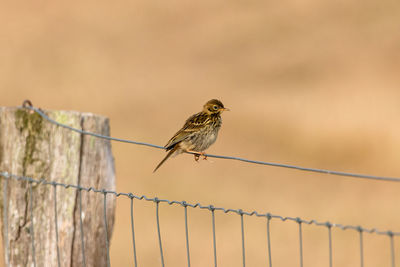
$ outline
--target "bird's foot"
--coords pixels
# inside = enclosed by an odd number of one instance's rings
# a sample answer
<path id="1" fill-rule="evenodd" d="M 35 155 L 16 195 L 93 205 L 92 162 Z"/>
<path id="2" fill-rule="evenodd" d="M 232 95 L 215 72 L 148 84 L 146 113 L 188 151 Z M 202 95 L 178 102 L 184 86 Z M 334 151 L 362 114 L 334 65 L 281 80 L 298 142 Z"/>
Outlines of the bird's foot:
<path id="1" fill-rule="evenodd" d="M 202 153 L 198 153 L 194 154 L 195 160 L 195 161 L 199 162 L 198 161 L 201 155 L 203 158 L 203 160 L 207 160 L 207 155 L 205 155 L 205 152 L 200 152 Z"/>
<path id="2" fill-rule="evenodd" d="M 194 153 L 194 158 L 197 163 L 201 155 L 203 158 L 203 160 L 207 160 L 207 155 L 205 155 L 205 152 L 200 152 L 200 153 L 197 151 L 192 151 L 188 150 L 187 152 L 191 152 Z"/>

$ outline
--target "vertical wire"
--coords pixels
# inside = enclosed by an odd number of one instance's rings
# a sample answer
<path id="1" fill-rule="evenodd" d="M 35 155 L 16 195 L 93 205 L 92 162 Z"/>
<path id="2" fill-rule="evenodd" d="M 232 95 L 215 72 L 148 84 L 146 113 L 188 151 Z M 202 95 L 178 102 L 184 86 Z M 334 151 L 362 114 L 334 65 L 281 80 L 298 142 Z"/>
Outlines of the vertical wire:
<path id="1" fill-rule="evenodd" d="M 135 237 L 134 224 L 133 207 L 133 196 L 134 195 L 130 194 L 131 206 L 131 225 L 132 237 L 133 247 L 134 263 L 135 267 L 137 267 L 137 263 L 136 248 Z"/>
<path id="2" fill-rule="evenodd" d="M 82 211 L 82 202 L 81 189 L 78 190 L 79 204 L 79 212 L 80 224 L 80 228 L 81 246 L 82 259 L 83 265 L 85 267 L 86 265 L 85 253 L 84 238 L 83 224 Z"/>
<path id="3" fill-rule="evenodd" d="M 238 211 L 240 212 L 241 220 L 241 228 L 242 244 L 242 253 L 243 267 L 247 266 L 246 265 L 245 254 L 245 244 L 244 227 L 243 214 L 242 210 Z"/>
<path id="4" fill-rule="evenodd" d="M 53 183 L 53 187 L 54 209 L 55 228 L 56 244 L 57 259 L 58 267 L 60 267 L 61 266 L 60 257 L 59 243 L 58 226 L 58 222 L 57 205 L 57 200 L 56 185 L 57 184 Z"/>
<path id="5" fill-rule="evenodd" d="M 363 267 L 364 265 L 364 259 L 363 242 L 363 231 L 361 227 L 359 227 L 358 230 L 359 230 L 359 234 L 360 248 L 360 266 Z"/>
<path id="6" fill-rule="evenodd" d="M 297 220 L 299 227 L 299 239 L 300 261 L 300 267 L 303 267 L 303 250 L 302 233 L 302 223 L 299 217 Z"/>
<path id="7" fill-rule="evenodd" d="M 187 257 L 188 267 L 190 267 L 190 256 L 189 241 L 188 224 L 187 207 L 186 202 L 183 202 L 184 206 L 184 210 L 185 226 L 186 243 L 187 255 Z"/>
<path id="8" fill-rule="evenodd" d="M 268 213 L 267 218 L 267 237 L 268 253 L 268 257 L 269 267 L 272 267 L 272 259 L 271 250 L 270 233 L 270 225 L 271 217 Z"/>
<path id="9" fill-rule="evenodd" d="M 34 234 L 34 230 L 33 213 L 33 205 L 32 188 L 32 183 L 33 182 L 29 181 L 29 193 L 30 211 L 30 217 L 31 223 L 30 228 L 31 240 L 32 250 L 32 254 L 33 266 L 36 267 L 35 250 Z"/>
<path id="10" fill-rule="evenodd" d="M 8 191 L 7 193 L 8 187 L 8 178 L 10 177 L 3 176 L 5 177 L 3 185 L 3 223 L 4 239 L 5 239 L 3 243 L 5 247 L 5 256 L 4 254 L 5 262 L 6 266 L 10 266 L 9 257 L 9 245 L 8 226 Z"/>
<path id="11" fill-rule="evenodd" d="M 329 266 L 331 267 L 333 266 L 333 262 L 332 247 L 332 239 L 331 228 L 331 224 L 329 223 L 327 223 L 328 230 L 329 246 Z"/>
<path id="12" fill-rule="evenodd" d="M 214 256 L 214 266 L 217 267 L 217 255 L 216 242 L 215 225 L 215 218 L 214 211 L 215 211 L 213 207 L 211 205 L 210 207 L 212 214 L 212 226 L 213 240 Z"/>
<path id="13" fill-rule="evenodd" d="M 107 193 L 103 190 L 104 197 L 103 210 L 104 219 L 105 235 L 106 253 L 107 266 L 110 267 L 110 260 L 109 243 L 108 233 L 107 216 L 107 212 L 106 214 L 107 206 Z"/>
<path id="14" fill-rule="evenodd" d="M 159 216 L 159 201 L 156 197 L 155 202 L 156 200 L 156 218 L 158 234 L 158 238 L 160 251 L 161 263 L 162 267 L 164 267 L 164 260 L 162 244 L 160 229 Z"/>
<path id="15" fill-rule="evenodd" d="M 389 231 L 388 234 L 390 238 L 390 242 L 391 254 L 391 263 L 392 267 L 395 267 L 395 253 L 394 242 L 394 238 L 393 233 Z"/>

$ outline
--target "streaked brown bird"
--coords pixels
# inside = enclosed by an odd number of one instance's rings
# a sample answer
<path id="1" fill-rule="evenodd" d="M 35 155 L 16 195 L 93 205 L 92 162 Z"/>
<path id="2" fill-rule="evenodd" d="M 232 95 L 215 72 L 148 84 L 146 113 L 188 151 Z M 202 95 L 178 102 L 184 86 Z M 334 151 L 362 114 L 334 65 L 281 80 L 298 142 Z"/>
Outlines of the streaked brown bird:
<path id="1" fill-rule="evenodd" d="M 186 152 L 193 152 L 196 162 L 199 158 L 202 154 L 205 160 L 204 151 L 212 145 L 216 141 L 219 130 L 221 128 L 222 122 L 221 115 L 223 111 L 228 111 L 229 109 L 225 108 L 221 101 L 216 99 L 212 99 L 205 104 L 202 111 L 189 117 L 182 128 L 173 136 L 165 146 L 165 148 L 168 153 L 164 159 L 157 165 L 153 172 L 154 172 L 172 155 L 177 155 Z"/>

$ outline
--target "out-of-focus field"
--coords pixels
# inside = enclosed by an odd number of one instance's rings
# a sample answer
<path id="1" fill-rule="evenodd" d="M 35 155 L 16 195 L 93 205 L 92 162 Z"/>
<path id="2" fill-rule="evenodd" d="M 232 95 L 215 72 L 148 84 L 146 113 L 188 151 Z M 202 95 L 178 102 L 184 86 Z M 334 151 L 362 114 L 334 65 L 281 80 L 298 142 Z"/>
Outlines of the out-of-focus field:
<path id="1" fill-rule="evenodd" d="M 199 111 L 204 103 L 211 98 L 219 98 L 232 111 L 223 114 L 224 123 L 217 142 L 208 152 L 239 157 L 375 175 L 400 177 L 400 86 L 400 2 L 387 0 L 379 1 L 237 1 L 207 1 L 128 1 L 106 2 L 90 1 L 75 3 L 70 1 L 8 2 L 2 4 L 0 11 L 0 106 L 18 106 L 27 98 L 42 109 L 73 110 L 96 113 L 110 117 L 112 136 L 164 145 L 190 115 Z M 400 231 L 400 184 L 339 177 L 216 159 L 196 163 L 190 155 L 184 155 L 171 159 L 153 175 L 152 170 L 165 154 L 162 150 L 113 142 L 116 167 L 118 191 L 169 199 L 261 212 L 390 230 Z M 183 207 L 160 204 L 160 218 L 166 266 L 186 266 Z M 135 200 L 135 225 L 139 266 L 160 266 L 154 204 Z M 240 216 L 216 212 L 218 266 L 242 266 Z M 192 266 L 213 266 L 213 257 L 210 211 L 188 208 Z M 297 223 L 272 220 L 271 227 L 273 262 L 275 266 L 297 266 L 299 260 Z M 130 226 L 129 200 L 122 197 L 117 200 L 117 217 L 111 244 L 111 261 L 113 266 L 133 266 Z M 266 219 L 245 216 L 246 261 L 248 266 L 267 266 L 266 233 Z M 328 235 L 325 227 L 303 225 L 304 266 L 328 266 Z M 334 266 L 358 266 L 360 262 L 357 231 L 332 229 Z M 390 266 L 389 237 L 365 234 L 364 239 L 365 266 Z M 396 261 L 400 260 L 399 238 L 395 238 Z"/>

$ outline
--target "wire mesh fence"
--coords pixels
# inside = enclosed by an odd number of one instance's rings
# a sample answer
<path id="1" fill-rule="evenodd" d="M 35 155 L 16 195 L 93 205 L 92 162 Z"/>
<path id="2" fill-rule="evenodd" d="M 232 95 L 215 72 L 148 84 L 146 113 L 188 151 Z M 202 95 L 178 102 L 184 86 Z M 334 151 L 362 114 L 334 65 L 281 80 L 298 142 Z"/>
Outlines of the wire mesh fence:
<path id="1" fill-rule="evenodd" d="M 110 242 L 107 229 L 107 198 L 111 196 L 118 198 L 128 198 L 130 202 L 130 222 L 131 242 L 133 258 L 132 264 L 137 267 L 140 262 L 137 251 L 134 206 L 134 199 L 154 203 L 155 209 L 155 221 L 159 254 L 159 261 L 161 266 L 165 267 L 165 261 L 160 218 L 160 204 L 164 203 L 182 208 L 185 238 L 184 244 L 186 252 L 186 265 L 190 267 L 193 263 L 191 249 L 190 227 L 188 223 L 188 208 L 207 210 L 210 214 L 213 265 L 218 267 L 218 258 L 219 254 L 216 235 L 217 231 L 217 224 L 216 213 L 226 214 L 230 213 L 239 216 L 240 224 L 241 252 L 242 267 L 249 261 L 246 257 L 246 226 L 244 218 L 250 216 L 264 220 L 266 232 L 265 237 L 266 250 L 264 252 L 267 266 L 271 267 L 277 263 L 273 259 L 273 243 L 271 239 L 271 221 L 283 222 L 288 221 L 297 224 L 298 254 L 299 266 L 303 266 L 304 262 L 303 225 L 310 225 L 326 229 L 328 254 L 328 266 L 333 267 L 333 260 L 332 229 L 349 230 L 358 233 L 358 248 L 360 266 L 364 267 L 364 235 L 369 234 L 376 234 L 386 237 L 389 246 L 390 264 L 395 267 L 395 239 L 400 236 L 400 232 L 388 230 L 380 230 L 376 228 L 367 228 L 355 225 L 348 225 L 312 220 L 306 220 L 299 217 L 287 217 L 275 214 L 255 211 L 245 211 L 241 209 L 232 209 L 210 205 L 192 204 L 185 201 L 178 201 L 145 196 L 107 190 L 103 188 L 85 187 L 79 185 L 49 181 L 45 179 L 35 179 L 31 177 L 17 175 L 5 172 L 0 172 L 3 188 L 3 235 L 7 240 L 8 234 L 7 216 L 9 211 L 7 207 L 7 187 L 10 180 L 28 183 L 29 201 L 29 215 L 32 222 L 30 226 L 31 240 L 31 249 L 33 256 L 33 265 L 36 266 L 35 256 L 37 244 L 35 242 L 34 217 L 39 215 L 34 213 L 32 198 L 35 193 L 33 186 L 49 186 L 53 188 L 53 200 L 54 217 L 49 219 L 54 223 L 56 239 L 57 265 L 61 266 L 61 256 L 58 224 L 59 220 L 57 212 L 57 200 L 59 190 L 77 190 L 78 201 L 80 233 L 81 241 L 80 251 L 83 261 L 83 266 L 87 265 L 86 261 L 85 248 L 88 244 L 85 243 L 84 236 L 82 201 L 82 191 L 103 195 L 103 222 L 106 229 L 104 238 L 107 266 L 111 266 L 110 253 Z M 249 163 L 288 168 L 297 170 L 344 176 L 354 178 L 370 179 L 381 181 L 400 182 L 400 178 L 358 174 L 302 167 L 291 165 L 250 160 L 236 157 L 213 155 L 207 154 L 208 157 L 236 160 Z M 77 129 L 58 122 L 50 118 L 41 110 L 25 102 L 24 107 L 37 113 L 49 122 L 81 134 L 89 135 L 104 139 L 163 149 L 163 147 L 147 143 L 115 138 Z M 9 251 L 8 242 L 5 241 L 5 263 L 9 264 Z"/>
<path id="2" fill-rule="evenodd" d="M 249 212 L 238 209 L 229 209 L 221 207 L 215 207 L 212 205 L 203 205 L 199 203 L 193 204 L 184 201 L 166 200 L 168 199 L 151 198 L 144 195 L 140 196 L 129 193 L 125 193 L 90 187 L 84 187 L 77 185 L 54 182 L 50 182 L 43 179 L 38 180 L 30 177 L 19 176 L 3 172 L 0 175 L 3 181 L 3 188 L 7 188 L 7 184 L 10 179 L 28 182 L 30 203 L 29 214 L 32 222 L 34 222 L 34 217 L 39 215 L 33 213 L 32 204 L 32 197 L 34 193 L 32 189 L 32 185 L 49 186 L 53 187 L 54 200 L 53 205 L 55 212 L 54 218 L 49 218 L 55 226 L 56 230 L 57 250 L 58 266 L 60 266 L 60 252 L 58 232 L 57 203 L 57 188 L 61 188 L 64 190 L 70 188 L 77 190 L 80 196 L 82 191 L 91 192 L 102 194 L 104 199 L 103 206 L 103 215 L 105 228 L 107 225 L 107 195 L 113 195 L 116 197 L 126 197 L 130 199 L 130 220 L 131 226 L 133 262 L 134 266 L 138 266 L 138 262 L 136 249 L 134 215 L 134 199 L 152 202 L 156 205 L 156 230 L 158 238 L 160 265 L 165 266 L 162 236 L 160 225 L 160 214 L 159 216 L 160 203 L 166 203 L 170 205 L 177 205 L 183 208 L 185 233 L 187 266 L 191 266 L 190 240 L 187 208 L 195 208 L 208 210 L 211 214 L 211 218 L 214 266 L 218 266 L 218 254 L 216 242 L 216 223 L 215 212 L 232 213 L 240 216 L 240 225 L 241 241 L 242 266 L 246 266 L 246 249 L 244 216 L 255 216 L 265 220 L 267 232 L 265 239 L 267 246 L 265 253 L 268 259 L 268 266 L 272 266 L 271 232 L 270 225 L 271 220 L 290 221 L 298 225 L 299 261 L 299 266 L 303 266 L 303 225 L 312 225 L 323 227 L 327 230 L 328 237 L 329 259 L 329 266 L 333 266 L 332 232 L 332 228 L 337 228 L 343 230 L 352 230 L 358 232 L 359 236 L 359 244 L 360 266 L 364 266 L 364 242 L 363 238 L 364 234 L 374 234 L 387 236 L 390 247 L 390 256 L 391 266 L 395 267 L 395 256 L 394 239 L 400 235 L 400 232 L 395 232 L 388 230 L 381 230 L 374 228 L 365 228 L 361 226 L 345 225 L 328 222 L 321 222 L 314 220 L 305 220 L 298 217 L 286 217 L 279 215 L 268 213 L 262 213 L 255 211 Z M 3 222 L 4 236 L 8 237 L 8 227 L 6 219 L 8 215 L 7 204 L 7 191 L 3 189 Z M 35 259 L 36 248 L 34 228 L 34 224 L 31 223 L 30 227 L 31 235 L 31 245 L 34 266 L 36 266 Z M 81 244 L 81 253 L 84 260 L 85 258 L 85 242 L 83 238 L 82 215 L 84 211 L 80 210 L 80 218 Z M 104 242 L 106 243 L 107 266 L 110 266 L 110 253 L 109 238 L 105 230 Z M 5 247 L 5 258 L 7 263 L 9 254 L 8 247 Z M 85 259 L 82 264 L 86 266 Z"/>

